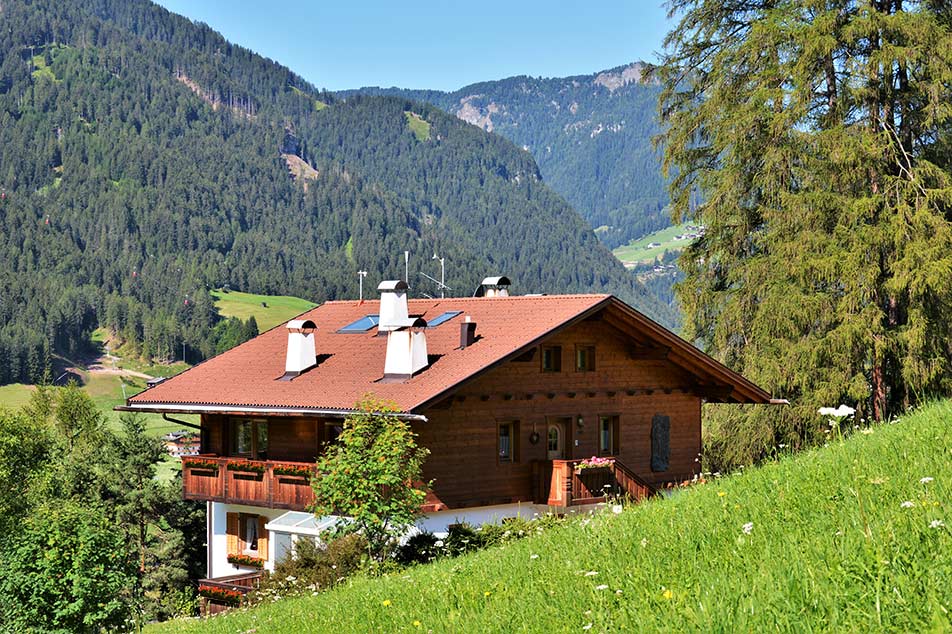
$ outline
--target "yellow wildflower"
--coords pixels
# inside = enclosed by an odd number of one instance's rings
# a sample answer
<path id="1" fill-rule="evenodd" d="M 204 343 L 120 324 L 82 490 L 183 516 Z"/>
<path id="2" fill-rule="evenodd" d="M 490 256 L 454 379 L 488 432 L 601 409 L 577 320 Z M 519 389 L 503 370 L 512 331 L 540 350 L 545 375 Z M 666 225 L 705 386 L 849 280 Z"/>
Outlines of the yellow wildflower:
<path id="1" fill-rule="evenodd" d="M 673 598 L 673 592 L 669 589 L 665 589 L 662 595 L 663 598 L 669 600 Z"/>
<path id="2" fill-rule="evenodd" d="M 383 606 L 388 607 L 392 604 L 392 601 L 388 599 L 382 602 Z"/>
<path id="3" fill-rule="evenodd" d="M 726 496 L 726 492 L 722 491 L 720 491 L 717 493 L 718 497 L 722 497 Z"/>
<path id="4" fill-rule="evenodd" d="M 415 620 L 414 622 L 413 620 L 413 626 L 418 628 L 422 625 L 420 621 L 419 620 Z"/>
<path id="5" fill-rule="evenodd" d="M 485 591 L 484 593 L 484 597 L 489 597 L 491 594 L 491 592 L 489 591 Z"/>

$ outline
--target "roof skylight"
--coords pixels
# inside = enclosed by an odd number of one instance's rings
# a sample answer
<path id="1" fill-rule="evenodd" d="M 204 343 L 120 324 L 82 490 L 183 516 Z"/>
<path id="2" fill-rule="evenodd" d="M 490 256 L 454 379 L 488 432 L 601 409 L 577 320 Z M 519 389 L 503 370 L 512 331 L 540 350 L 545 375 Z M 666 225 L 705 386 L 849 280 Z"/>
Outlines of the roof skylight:
<path id="1" fill-rule="evenodd" d="M 461 314 L 463 311 L 447 311 L 428 321 L 427 326 L 431 328 L 436 327 L 445 322 Z"/>
<path id="2" fill-rule="evenodd" d="M 367 315 L 345 326 L 337 331 L 339 333 L 360 333 L 365 332 L 379 324 L 379 314 L 373 314 L 371 315 Z"/>

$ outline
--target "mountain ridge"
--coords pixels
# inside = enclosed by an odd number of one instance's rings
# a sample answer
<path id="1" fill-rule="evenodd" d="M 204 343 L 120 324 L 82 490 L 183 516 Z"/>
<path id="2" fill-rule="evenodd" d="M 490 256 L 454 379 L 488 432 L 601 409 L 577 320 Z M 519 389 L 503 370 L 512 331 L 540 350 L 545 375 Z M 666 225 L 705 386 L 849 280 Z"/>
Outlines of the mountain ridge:
<path id="1" fill-rule="evenodd" d="M 672 324 L 672 315 L 625 272 L 566 202 L 542 182 L 535 160 L 510 142 L 468 125 L 434 107 L 392 97 L 338 98 L 320 91 L 287 68 L 228 41 L 212 30 L 145 0 L 4 1 L 5 29 L 0 34 L 0 226 L 8 238 L 0 247 L 0 382 L 40 379 L 52 353 L 75 352 L 99 324 L 138 344 L 142 355 L 171 359 L 184 341 L 199 359 L 214 352 L 213 328 L 217 318 L 209 289 L 222 286 L 271 294 L 290 294 L 318 301 L 357 296 L 357 269 L 369 270 L 377 280 L 402 274 L 404 250 L 447 258 L 447 285 L 465 294 L 484 276 L 498 272 L 514 278 L 516 292 L 612 292 L 663 322 Z M 423 278 L 413 271 L 414 292 L 427 292 Z M 427 126 L 427 136 L 418 136 L 410 125 Z M 304 178 L 291 179 L 289 161 Z"/>
<path id="2" fill-rule="evenodd" d="M 611 249 L 671 224 L 666 208 L 668 199 L 658 157 L 651 140 L 661 131 L 655 116 L 660 86 L 644 77 L 651 65 L 640 60 L 587 74 L 547 78 L 522 75 L 474 83 L 452 91 L 367 87 L 334 93 L 345 99 L 358 94 L 388 95 L 428 102 L 482 129 L 500 134 L 534 155 L 545 181 L 568 200 L 595 229 L 601 240 Z"/>

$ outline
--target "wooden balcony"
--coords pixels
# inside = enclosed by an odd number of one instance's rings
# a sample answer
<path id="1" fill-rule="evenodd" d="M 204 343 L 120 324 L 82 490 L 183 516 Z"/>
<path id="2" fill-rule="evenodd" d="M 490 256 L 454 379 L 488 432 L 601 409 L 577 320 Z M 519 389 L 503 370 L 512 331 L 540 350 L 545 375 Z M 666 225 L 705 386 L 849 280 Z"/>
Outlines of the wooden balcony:
<path id="1" fill-rule="evenodd" d="M 250 573 L 244 573 L 213 579 L 199 579 L 199 588 L 205 587 L 233 592 L 240 596 L 239 601 L 243 601 L 245 595 L 258 587 L 263 573 L 259 571 Z M 236 606 L 211 598 L 202 597 L 201 604 L 201 616 L 210 616 L 224 611 Z"/>
<path id="2" fill-rule="evenodd" d="M 316 471 L 315 464 L 283 461 L 259 461 L 210 455 L 197 455 L 183 458 L 183 495 L 185 499 L 250 505 L 262 507 L 292 510 L 305 510 L 313 501 L 313 494 L 310 484 L 310 478 Z"/>
<path id="3" fill-rule="evenodd" d="M 536 503 L 557 507 L 566 507 L 593 504 L 613 498 L 620 498 L 638 501 L 656 494 L 655 488 L 634 473 L 619 461 L 615 460 L 610 466 L 594 468 L 579 469 L 578 466 L 583 460 L 553 460 L 551 461 L 534 461 L 533 466 L 533 480 L 535 487 L 534 495 Z"/>

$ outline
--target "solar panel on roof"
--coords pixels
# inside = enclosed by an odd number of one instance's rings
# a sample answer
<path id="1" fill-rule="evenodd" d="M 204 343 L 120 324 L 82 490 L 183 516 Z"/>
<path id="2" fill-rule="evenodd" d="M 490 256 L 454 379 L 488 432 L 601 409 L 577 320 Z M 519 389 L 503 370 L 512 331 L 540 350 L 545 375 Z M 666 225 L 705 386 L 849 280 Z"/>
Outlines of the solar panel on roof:
<path id="1" fill-rule="evenodd" d="M 447 311 L 428 321 L 427 325 L 432 328 L 438 326 L 443 323 L 461 314 L 463 311 Z"/>
<path id="2" fill-rule="evenodd" d="M 371 315 L 367 315 L 345 326 L 337 331 L 339 333 L 359 333 L 364 332 L 378 325 L 379 321 L 379 315 L 375 314 Z"/>

